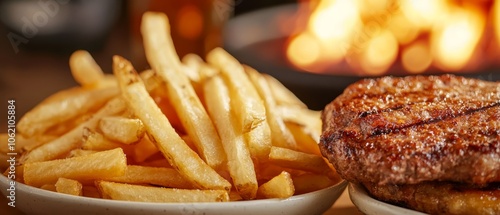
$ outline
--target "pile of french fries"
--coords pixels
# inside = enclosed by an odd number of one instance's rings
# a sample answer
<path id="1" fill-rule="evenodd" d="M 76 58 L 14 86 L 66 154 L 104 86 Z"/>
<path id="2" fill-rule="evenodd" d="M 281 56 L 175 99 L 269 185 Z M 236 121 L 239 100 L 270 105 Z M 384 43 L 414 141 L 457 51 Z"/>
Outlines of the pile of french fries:
<path id="1" fill-rule="evenodd" d="M 119 56 L 113 56 L 113 75 L 104 73 L 87 51 L 76 51 L 70 58 L 71 73 L 80 86 L 58 92 L 43 101 L 22 117 L 17 126 L 18 131 L 16 149 L 22 156 L 17 167 L 16 180 L 35 187 L 73 195 L 133 201 L 158 202 L 215 202 L 275 198 L 284 198 L 325 188 L 337 183 L 339 179 L 335 171 L 321 155 L 317 144 L 321 130 L 320 112 L 311 110 L 275 79 L 240 63 L 223 49 L 217 48 L 208 53 L 205 60 L 195 54 L 189 54 L 179 60 L 172 42 L 167 15 L 147 11 L 143 16 L 141 27 L 147 59 L 152 69 L 137 73 L 129 61 Z M 5 148 L 0 148 L 3 155 L 10 151 Z M 7 138 L 5 133 L 0 138 Z"/>

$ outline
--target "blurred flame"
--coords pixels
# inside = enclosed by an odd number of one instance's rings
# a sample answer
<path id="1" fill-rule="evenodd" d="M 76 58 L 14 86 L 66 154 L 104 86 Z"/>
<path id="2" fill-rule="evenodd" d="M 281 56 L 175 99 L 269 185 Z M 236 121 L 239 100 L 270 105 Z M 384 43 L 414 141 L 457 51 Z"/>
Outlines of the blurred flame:
<path id="1" fill-rule="evenodd" d="M 301 34 L 296 37 L 289 45 L 287 51 L 287 55 L 290 60 L 294 62 L 297 66 L 302 67 L 306 67 L 314 63 L 319 59 L 320 55 L 320 46 L 315 38 L 308 34 Z"/>
<path id="2" fill-rule="evenodd" d="M 431 47 L 438 66 L 445 70 L 449 70 L 456 71 L 463 68 L 469 60 L 482 35 L 485 23 L 485 19 L 481 13 L 473 10 L 457 9 L 445 19 L 441 26 L 434 31 L 431 38 Z"/>
<path id="3" fill-rule="evenodd" d="M 487 19 L 485 12 L 469 6 L 474 3 L 465 4 L 447 0 L 312 0 L 306 11 L 310 14 L 305 28 L 300 29 L 298 33 L 289 39 L 286 49 L 288 60 L 295 66 L 311 72 L 324 72 L 331 71 L 333 66 L 344 60 L 352 67 L 359 70 L 365 75 L 381 75 L 387 72 L 398 61 L 407 72 L 414 73 L 422 73 L 434 66 L 445 71 L 457 71 L 465 68 L 473 56 L 484 33 Z M 492 19 L 499 46 L 500 44 L 500 0 L 495 0 Z"/>
<path id="4" fill-rule="evenodd" d="M 414 74 L 423 72 L 431 65 L 432 61 L 432 56 L 429 47 L 426 43 L 422 42 L 417 42 L 412 44 L 408 47 L 402 52 L 402 58 L 401 60 L 404 67 L 407 71 Z"/>
<path id="5" fill-rule="evenodd" d="M 370 75 L 380 75 L 384 73 L 388 68 L 396 59 L 398 51 L 398 44 L 396 38 L 388 31 L 384 31 L 379 34 L 373 37 L 369 42 L 362 56 L 361 67 Z"/>

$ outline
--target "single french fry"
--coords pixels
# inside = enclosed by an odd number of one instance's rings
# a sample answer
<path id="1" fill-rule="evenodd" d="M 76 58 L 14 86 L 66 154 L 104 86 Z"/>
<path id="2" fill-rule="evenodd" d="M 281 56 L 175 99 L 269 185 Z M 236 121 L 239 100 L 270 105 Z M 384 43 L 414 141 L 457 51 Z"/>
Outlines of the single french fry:
<path id="1" fill-rule="evenodd" d="M 75 80 L 79 84 L 84 87 L 95 87 L 104 78 L 104 74 L 102 70 L 92 57 L 89 52 L 82 50 L 77 50 L 70 56 L 69 65 L 73 76 Z"/>
<path id="2" fill-rule="evenodd" d="M 308 109 L 282 106 L 277 108 L 278 113 L 282 116 L 283 120 L 287 123 L 294 123 L 303 126 L 306 132 L 314 139 L 316 143 L 319 143 L 319 139 L 322 131 L 321 111 L 316 111 Z"/>
<path id="3" fill-rule="evenodd" d="M 24 182 L 29 185 L 37 187 L 46 184 L 55 184 L 59 177 L 77 180 L 94 180 L 124 175 L 127 167 L 125 154 L 121 148 L 105 151 L 83 156 L 63 159 L 38 162 L 33 162 L 24 164 Z"/>
<path id="4" fill-rule="evenodd" d="M 201 80 L 199 71 L 201 63 L 203 63 L 203 59 L 198 55 L 196 54 L 190 53 L 185 55 L 182 59 L 182 64 L 185 68 L 183 70 L 192 83 L 200 84 Z M 196 90 L 196 86 L 194 84 L 194 86 Z"/>
<path id="5" fill-rule="evenodd" d="M 18 131 L 26 137 L 29 138 L 43 133 L 53 126 L 61 123 L 100 107 L 104 104 L 111 98 L 119 93 L 118 89 L 114 87 L 113 88 L 93 89 L 88 90 L 77 87 L 61 91 L 49 97 L 25 114 L 20 120 L 17 125 Z"/>
<path id="6" fill-rule="evenodd" d="M 282 199 L 290 197 L 294 195 L 295 191 L 295 190 L 291 176 L 288 172 L 284 171 L 282 173 L 277 176 L 273 178 L 267 182 L 261 185 L 258 190 L 258 196 L 261 198 L 280 198 Z"/>
<path id="7" fill-rule="evenodd" d="M 192 189 L 193 185 L 187 180 L 180 175 L 176 170 L 172 168 L 158 167 L 148 167 L 144 166 L 128 165 L 124 175 L 110 178 L 107 178 L 106 181 L 134 184 L 148 184 L 174 188 Z"/>
<path id="8" fill-rule="evenodd" d="M 321 155 L 320 148 L 319 150 L 318 142 L 316 142 L 316 139 L 310 131 L 313 130 L 305 126 L 294 123 L 288 122 L 286 125 L 293 135 L 295 140 L 296 140 L 298 149 L 299 151 L 312 154 Z"/>
<path id="9" fill-rule="evenodd" d="M 117 77 L 123 96 L 127 102 L 128 106 L 134 113 L 144 124 L 147 130 L 150 139 L 175 168 L 187 179 L 197 187 L 207 189 L 215 189 L 230 190 L 231 184 L 223 178 L 213 169 L 209 166 L 191 149 L 186 144 L 173 128 L 166 117 L 161 111 L 148 93 L 144 85 L 130 63 L 126 60 L 118 56 L 114 56 L 113 61 L 114 72 Z"/>
<path id="10" fill-rule="evenodd" d="M 231 102 L 233 102 L 232 106 L 239 107 L 235 109 L 239 124 L 244 133 L 248 132 L 262 123 L 265 123 L 266 115 L 265 116 L 266 111 L 264 105 L 255 88 L 244 71 L 244 69 L 240 63 L 233 57 L 231 55 L 221 48 L 215 48 L 207 54 L 207 61 L 212 65 L 219 69 L 224 78 L 226 79 L 229 85 L 230 92 L 233 93 Z"/>
<path id="11" fill-rule="evenodd" d="M 65 178 L 59 178 L 55 184 L 56 191 L 60 193 L 70 194 L 71 195 L 82 196 L 82 184 L 76 180 L 69 179 Z"/>
<path id="12" fill-rule="evenodd" d="M 101 118 L 99 124 L 99 128 L 105 137 L 111 140 L 125 144 L 130 144 L 138 142 L 145 134 L 145 129 L 143 123 L 139 119 L 135 119 L 127 118 L 119 116 L 108 116 Z"/>
<path id="13" fill-rule="evenodd" d="M 143 162 L 150 157 L 155 154 L 159 152 L 158 148 L 156 147 L 154 143 L 151 142 L 147 136 L 146 134 L 133 148 L 133 155 L 134 161 L 139 162 Z"/>
<path id="14" fill-rule="evenodd" d="M 38 147 L 30 151 L 22 157 L 22 163 L 26 163 L 51 160 L 60 157 L 71 150 L 79 147 L 81 143 L 82 133 L 85 127 L 92 129 L 96 127 L 99 121 L 103 116 L 107 116 L 117 114 L 121 112 L 125 109 L 125 105 L 122 99 L 117 97 L 108 102 L 97 112 L 87 121 L 79 125 L 67 133 L 58 138 L 53 140 Z"/>
<path id="15" fill-rule="evenodd" d="M 279 81 L 275 78 L 269 75 L 264 75 L 265 78 L 270 86 L 271 90 L 272 93 L 270 95 L 275 99 L 278 106 L 293 106 L 295 107 L 307 109 L 307 105 L 300 100 L 296 95 L 287 88 Z"/>
<path id="16" fill-rule="evenodd" d="M 268 122 L 264 123 L 261 123 L 255 127 L 250 131 L 244 134 L 245 139 L 250 152 L 252 157 L 262 161 L 266 161 L 269 155 L 270 150 L 272 145 L 271 138 L 271 133 L 270 128 Z"/>
<path id="17" fill-rule="evenodd" d="M 211 167 L 217 169 L 222 168 L 225 160 L 224 152 L 215 128 L 189 80 L 185 74 L 179 58 L 176 54 L 170 34 L 170 29 L 167 16 L 163 13 L 147 12 L 143 15 L 141 27 L 147 59 L 152 67 L 165 82 L 168 89 L 169 98 L 179 116 L 183 125 L 197 147 L 200 155 L 205 162 Z"/>
<path id="18" fill-rule="evenodd" d="M 97 185 L 104 198 L 129 201 L 148 202 L 162 202 L 166 203 L 171 202 L 222 202 L 229 201 L 229 197 L 226 190 L 197 190 L 179 189 L 155 187 L 119 183 L 103 181 L 99 181 Z"/>
<path id="19" fill-rule="evenodd" d="M 295 150 L 299 149 L 296 143 L 292 133 L 290 131 L 286 126 L 283 120 L 280 115 L 276 111 L 276 102 L 272 96 L 268 96 L 272 94 L 267 81 L 265 80 L 264 75 L 260 73 L 254 69 L 248 66 L 244 66 L 246 72 L 249 76 L 251 80 L 258 92 L 260 96 L 263 100 L 266 108 L 266 113 L 267 121 L 270 127 L 272 144 L 274 146 L 283 147 Z"/>
<path id="20" fill-rule="evenodd" d="M 230 99 L 228 90 L 219 76 L 215 76 L 208 80 L 204 87 L 205 97 L 207 100 L 207 108 L 215 124 L 221 139 L 225 151 L 227 156 L 229 172 L 233 181 L 234 186 L 243 199 L 255 199 L 258 187 L 254 166 L 251 156 L 246 144 L 242 131 L 233 119 L 231 112 Z"/>
<path id="21" fill-rule="evenodd" d="M 328 165 L 322 156 L 317 155 L 313 154 L 309 154 L 284 148 L 278 147 L 272 147 L 269 156 L 269 161 L 275 164 L 285 167 L 297 169 L 314 172 L 315 173 L 323 174 L 333 171 Z"/>
<path id="22" fill-rule="evenodd" d="M 129 145 L 118 143 L 110 140 L 105 137 L 100 133 L 92 130 L 88 128 L 84 128 L 82 134 L 83 144 L 82 142 L 81 149 L 85 150 L 100 151 L 108 150 L 117 148 L 121 148 L 128 153 L 131 149 Z"/>

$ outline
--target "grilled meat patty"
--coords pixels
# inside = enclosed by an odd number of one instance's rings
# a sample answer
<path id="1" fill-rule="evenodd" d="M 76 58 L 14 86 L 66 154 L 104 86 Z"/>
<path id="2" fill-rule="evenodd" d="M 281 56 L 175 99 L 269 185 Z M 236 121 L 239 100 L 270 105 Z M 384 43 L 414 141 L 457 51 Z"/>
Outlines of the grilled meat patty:
<path id="1" fill-rule="evenodd" d="M 380 200 L 431 214 L 464 215 L 468 215 L 472 214 L 477 215 L 482 214 L 495 215 L 500 212 L 500 184 L 490 184 L 489 186 L 480 188 L 465 186 L 463 184 L 440 182 L 425 182 L 415 185 L 384 185 L 380 186 L 376 184 L 364 184 L 369 192 Z"/>
<path id="2" fill-rule="evenodd" d="M 426 181 L 447 181 L 486 186 L 489 182 L 500 182 L 500 83 L 490 82 L 449 75 L 440 76 L 410 76 L 401 78 L 389 77 L 362 80 L 349 86 L 342 94 L 326 106 L 322 114 L 323 128 L 320 144 L 321 153 L 332 163 L 343 178 L 351 181 L 381 185 L 394 184 L 415 184 Z"/>

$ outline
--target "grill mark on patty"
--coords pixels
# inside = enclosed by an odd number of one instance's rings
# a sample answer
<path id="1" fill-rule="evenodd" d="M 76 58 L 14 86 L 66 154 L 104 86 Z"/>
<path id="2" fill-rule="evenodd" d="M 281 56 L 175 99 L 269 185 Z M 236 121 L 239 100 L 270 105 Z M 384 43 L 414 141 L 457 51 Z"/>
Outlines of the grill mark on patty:
<path id="1" fill-rule="evenodd" d="M 368 137 L 373 137 L 385 134 L 389 134 L 401 130 L 433 123 L 439 122 L 445 120 L 456 118 L 473 114 L 473 113 L 481 111 L 485 111 L 490 108 L 494 108 L 495 107 L 500 106 L 500 101 L 494 103 L 490 105 L 484 106 L 476 109 L 472 109 L 466 110 L 460 113 L 460 112 L 455 114 L 451 113 L 447 113 L 438 117 L 427 120 L 419 121 L 415 123 L 403 124 L 405 125 L 399 126 L 393 126 L 392 128 L 379 126 L 375 127 Z M 493 132 L 498 133 L 498 131 L 492 131 L 492 135 L 494 134 Z"/>

